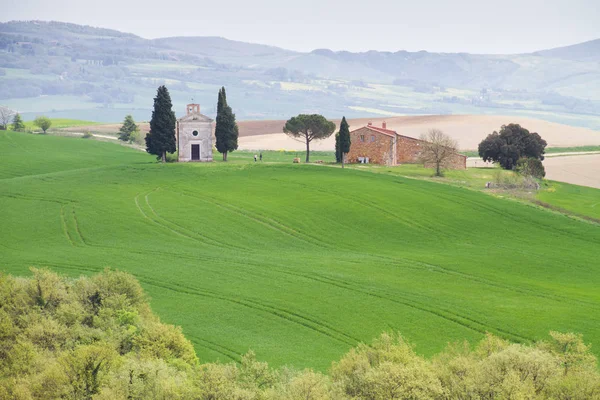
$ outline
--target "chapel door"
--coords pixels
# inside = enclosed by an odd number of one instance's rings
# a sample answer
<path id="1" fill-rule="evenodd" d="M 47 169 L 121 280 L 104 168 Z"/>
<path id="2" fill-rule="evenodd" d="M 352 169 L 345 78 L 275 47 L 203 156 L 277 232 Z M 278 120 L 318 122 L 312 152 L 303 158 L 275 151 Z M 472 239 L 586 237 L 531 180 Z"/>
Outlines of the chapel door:
<path id="1" fill-rule="evenodd" d="M 191 160 L 194 161 L 199 161 L 200 159 L 200 144 L 192 144 L 191 151 Z"/>

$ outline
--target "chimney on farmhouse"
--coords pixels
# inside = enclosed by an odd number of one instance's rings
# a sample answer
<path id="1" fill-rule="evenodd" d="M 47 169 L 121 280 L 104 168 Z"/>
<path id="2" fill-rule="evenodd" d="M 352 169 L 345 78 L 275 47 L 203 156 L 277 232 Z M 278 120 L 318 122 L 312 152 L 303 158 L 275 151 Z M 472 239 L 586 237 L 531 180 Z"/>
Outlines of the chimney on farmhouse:
<path id="1" fill-rule="evenodd" d="M 189 115 L 193 113 L 200 113 L 200 105 L 198 104 L 188 104 L 187 107 L 187 115 Z"/>
<path id="2" fill-rule="evenodd" d="M 370 120 L 368 123 L 368 126 L 372 126 L 372 122 Z"/>
<path id="3" fill-rule="evenodd" d="M 386 121 L 383 121 L 382 123 L 382 127 L 383 129 L 387 129 L 387 126 Z"/>

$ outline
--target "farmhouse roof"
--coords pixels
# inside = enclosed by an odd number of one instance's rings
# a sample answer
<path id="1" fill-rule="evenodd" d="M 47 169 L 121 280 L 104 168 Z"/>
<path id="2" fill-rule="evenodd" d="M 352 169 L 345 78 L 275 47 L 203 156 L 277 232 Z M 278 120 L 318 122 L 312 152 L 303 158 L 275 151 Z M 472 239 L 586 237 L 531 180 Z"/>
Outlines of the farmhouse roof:
<path id="1" fill-rule="evenodd" d="M 371 125 L 367 125 L 366 128 L 392 137 L 399 134 L 395 131 L 383 128 L 377 127 Z"/>

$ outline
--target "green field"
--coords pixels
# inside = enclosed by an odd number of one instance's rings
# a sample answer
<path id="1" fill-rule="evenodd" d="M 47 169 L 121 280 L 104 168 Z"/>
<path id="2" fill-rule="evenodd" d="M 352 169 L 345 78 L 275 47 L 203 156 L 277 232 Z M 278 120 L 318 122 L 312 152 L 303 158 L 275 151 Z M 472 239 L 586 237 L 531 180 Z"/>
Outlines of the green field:
<path id="1" fill-rule="evenodd" d="M 272 365 L 310 366 L 322 370 L 360 341 L 369 342 L 383 331 L 397 330 L 416 345 L 420 354 L 430 355 L 443 349 L 448 341 L 479 340 L 487 331 L 520 343 L 547 337 L 549 330 L 580 332 L 600 355 L 600 262 L 598 258 L 600 231 L 599 226 L 529 205 L 454 186 L 354 168 L 284 163 L 253 163 L 248 153 L 233 153 L 230 163 L 157 165 L 153 156 L 111 143 L 62 137 L 0 132 L 0 271 L 26 276 L 29 266 L 45 266 L 69 275 L 91 274 L 110 267 L 134 273 L 152 298 L 151 305 L 164 321 L 182 326 L 184 334 L 192 341 L 202 362 L 236 360 L 250 348 Z M 569 195 L 555 189 L 561 202 Z"/>
<path id="2" fill-rule="evenodd" d="M 50 130 L 62 128 L 67 128 L 71 127 L 84 126 L 95 125 L 99 123 L 89 121 L 72 119 L 56 118 L 51 118 L 52 126 L 51 124 Z M 27 130 L 41 131 L 41 129 L 34 125 L 33 121 L 28 121 L 24 123 Z"/>

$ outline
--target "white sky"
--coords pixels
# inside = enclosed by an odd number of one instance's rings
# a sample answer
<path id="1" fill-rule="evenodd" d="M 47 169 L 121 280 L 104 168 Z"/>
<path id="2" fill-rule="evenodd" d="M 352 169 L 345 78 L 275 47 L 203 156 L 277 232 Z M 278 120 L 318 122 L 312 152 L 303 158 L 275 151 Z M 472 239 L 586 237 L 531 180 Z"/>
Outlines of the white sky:
<path id="1" fill-rule="evenodd" d="M 0 21 L 19 20 L 54 20 L 117 29 L 147 38 L 175 36 L 220 36 L 235 40 L 273 45 L 293 50 L 308 51 L 318 48 L 355 51 L 378 50 L 396 51 L 403 50 L 415 51 L 489 53 L 520 53 L 562 46 L 600 38 L 600 2 L 596 0 L 330 0 L 308 0 L 291 2 L 284 0 L 159 0 L 0 0 L 1 8 Z"/>

